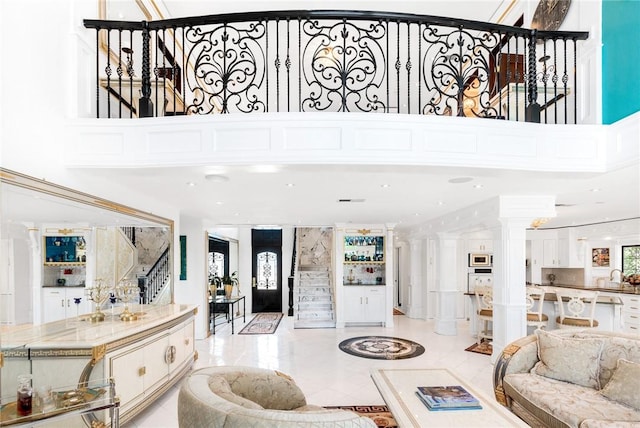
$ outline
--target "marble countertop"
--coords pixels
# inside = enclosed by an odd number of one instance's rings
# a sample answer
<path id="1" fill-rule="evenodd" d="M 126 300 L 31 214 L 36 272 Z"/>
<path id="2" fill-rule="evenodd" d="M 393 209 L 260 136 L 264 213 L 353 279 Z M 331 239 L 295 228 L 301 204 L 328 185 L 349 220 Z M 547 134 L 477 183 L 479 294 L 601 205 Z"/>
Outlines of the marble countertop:
<path id="1" fill-rule="evenodd" d="M 590 290 L 595 291 L 606 292 L 635 295 L 640 294 L 640 287 L 627 286 L 609 287 L 590 287 L 581 285 L 559 284 L 554 283 L 553 285 L 547 284 L 542 284 L 543 287 L 553 287 L 570 288 L 584 290 Z"/>
<path id="2" fill-rule="evenodd" d="M 121 310 L 113 314 L 109 311 L 103 311 L 107 317 L 104 322 L 89 322 L 89 314 L 39 325 L 33 325 L 3 326 L 0 330 L 0 341 L 3 349 L 30 348 L 38 349 L 59 348 L 88 348 L 112 342 L 147 330 L 196 310 L 196 305 L 185 305 L 171 304 L 162 306 L 148 305 L 135 305 L 131 307 L 132 312 L 141 312 L 142 316 L 138 320 L 132 321 L 120 321 L 119 316 Z"/>

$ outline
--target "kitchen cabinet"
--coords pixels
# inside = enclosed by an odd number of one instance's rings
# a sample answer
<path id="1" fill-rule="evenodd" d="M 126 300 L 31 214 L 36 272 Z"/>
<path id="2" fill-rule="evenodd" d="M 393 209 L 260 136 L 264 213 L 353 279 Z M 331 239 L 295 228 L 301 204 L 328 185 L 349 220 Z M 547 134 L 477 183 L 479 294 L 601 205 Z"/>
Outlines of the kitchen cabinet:
<path id="1" fill-rule="evenodd" d="M 640 336 L 640 295 L 627 295 L 621 294 L 620 297 L 623 303 L 622 312 L 622 328 L 624 332 L 635 335 Z"/>
<path id="2" fill-rule="evenodd" d="M 51 322 L 73 317 L 91 312 L 91 306 L 87 296 L 85 296 L 85 287 L 45 287 L 42 292 L 43 294 L 42 316 L 43 322 Z M 78 304 L 75 303 L 75 299 L 80 299 Z"/>
<path id="3" fill-rule="evenodd" d="M 468 247 L 468 252 L 490 253 L 493 252 L 493 239 L 469 239 L 467 243 Z"/>
<path id="4" fill-rule="evenodd" d="M 355 285 L 353 286 L 345 286 L 344 291 L 345 305 L 346 309 L 345 318 L 345 323 L 377 323 L 381 324 L 385 322 L 386 307 L 385 302 L 385 286 L 361 286 Z"/>
<path id="5" fill-rule="evenodd" d="M 555 267 L 559 267 L 558 258 L 557 243 L 557 239 L 543 239 L 543 263 L 542 267 L 548 267 L 552 268 Z"/>

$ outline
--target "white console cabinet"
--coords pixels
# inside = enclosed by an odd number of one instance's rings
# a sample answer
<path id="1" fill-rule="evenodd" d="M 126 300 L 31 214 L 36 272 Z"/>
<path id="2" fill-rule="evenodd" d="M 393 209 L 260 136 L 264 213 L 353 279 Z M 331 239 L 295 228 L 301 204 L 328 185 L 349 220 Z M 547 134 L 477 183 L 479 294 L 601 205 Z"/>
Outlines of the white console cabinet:
<path id="1" fill-rule="evenodd" d="M 108 315 L 104 322 L 92 322 L 82 317 L 66 319 L 32 327 L 3 332 L 2 352 L 4 360 L 1 382 L 2 391 L 15 390 L 15 380 L 18 374 L 27 373 L 32 375 L 34 388 L 45 385 L 79 384 L 98 379 L 114 379 L 116 392 L 120 400 L 120 422 L 126 423 L 151 404 L 177 382 L 191 367 L 197 357 L 194 340 L 194 325 L 195 305 L 170 305 L 160 306 L 148 305 L 138 306 L 143 317 L 134 321 L 120 321 L 118 314 Z M 80 420 L 80 424 L 71 423 L 64 428 L 86 427 Z"/>
<path id="2" fill-rule="evenodd" d="M 385 298 L 385 286 L 363 286 L 353 285 L 344 287 L 345 306 L 346 306 L 345 323 L 384 323 L 386 311 Z"/>
<path id="3" fill-rule="evenodd" d="M 622 317 L 623 331 L 630 334 L 639 335 L 640 337 L 640 295 L 629 295 L 621 294 L 620 297 L 623 303 L 622 312 Z"/>
<path id="4" fill-rule="evenodd" d="M 85 293 L 85 287 L 47 287 L 43 289 L 43 301 L 42 308 L 43 322 L 51 322 L 74 317 L 77 315 L 88 314 L 91 310 L 91 306 Z M 74 303 L 76 298 L 81 300 L 79 304 Z"/>

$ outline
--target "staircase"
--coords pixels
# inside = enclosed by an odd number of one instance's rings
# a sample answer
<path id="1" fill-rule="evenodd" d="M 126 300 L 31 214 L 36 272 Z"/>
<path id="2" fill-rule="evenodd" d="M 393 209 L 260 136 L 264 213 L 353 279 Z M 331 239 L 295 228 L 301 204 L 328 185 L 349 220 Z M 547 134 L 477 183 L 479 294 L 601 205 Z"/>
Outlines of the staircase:
<path id="1" fill-rule="evenodd" d="M 298 280 L 294 292 L 294 328 L 335 328 L 336 325 L 334 313 L 335 309 L 329 269 L 320 267 L 312 268 L 301 268 L 298 271 Z"/>

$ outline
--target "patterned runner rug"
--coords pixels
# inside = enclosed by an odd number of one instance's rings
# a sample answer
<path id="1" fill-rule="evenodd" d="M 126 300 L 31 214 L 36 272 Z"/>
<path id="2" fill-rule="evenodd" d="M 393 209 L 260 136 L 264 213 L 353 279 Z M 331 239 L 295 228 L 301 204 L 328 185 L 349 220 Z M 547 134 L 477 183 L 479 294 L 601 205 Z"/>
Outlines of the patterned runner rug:
<path id="1" fill-rule="evenodd" d="M 374 421 L 379 428 L 397 428 L 397 423 L 386 405 L 368 406 L 364 406 L 324 406 L 328 409 L 336 409 L 334 408 L 349 410 L 370 418 Z"/>
<path id="2" fill-rule="evenodd" d="M 254 317 L 238 334 L 273 334 L 276 330 L 283 316 L 283 313 L 257 313 Z"/>

